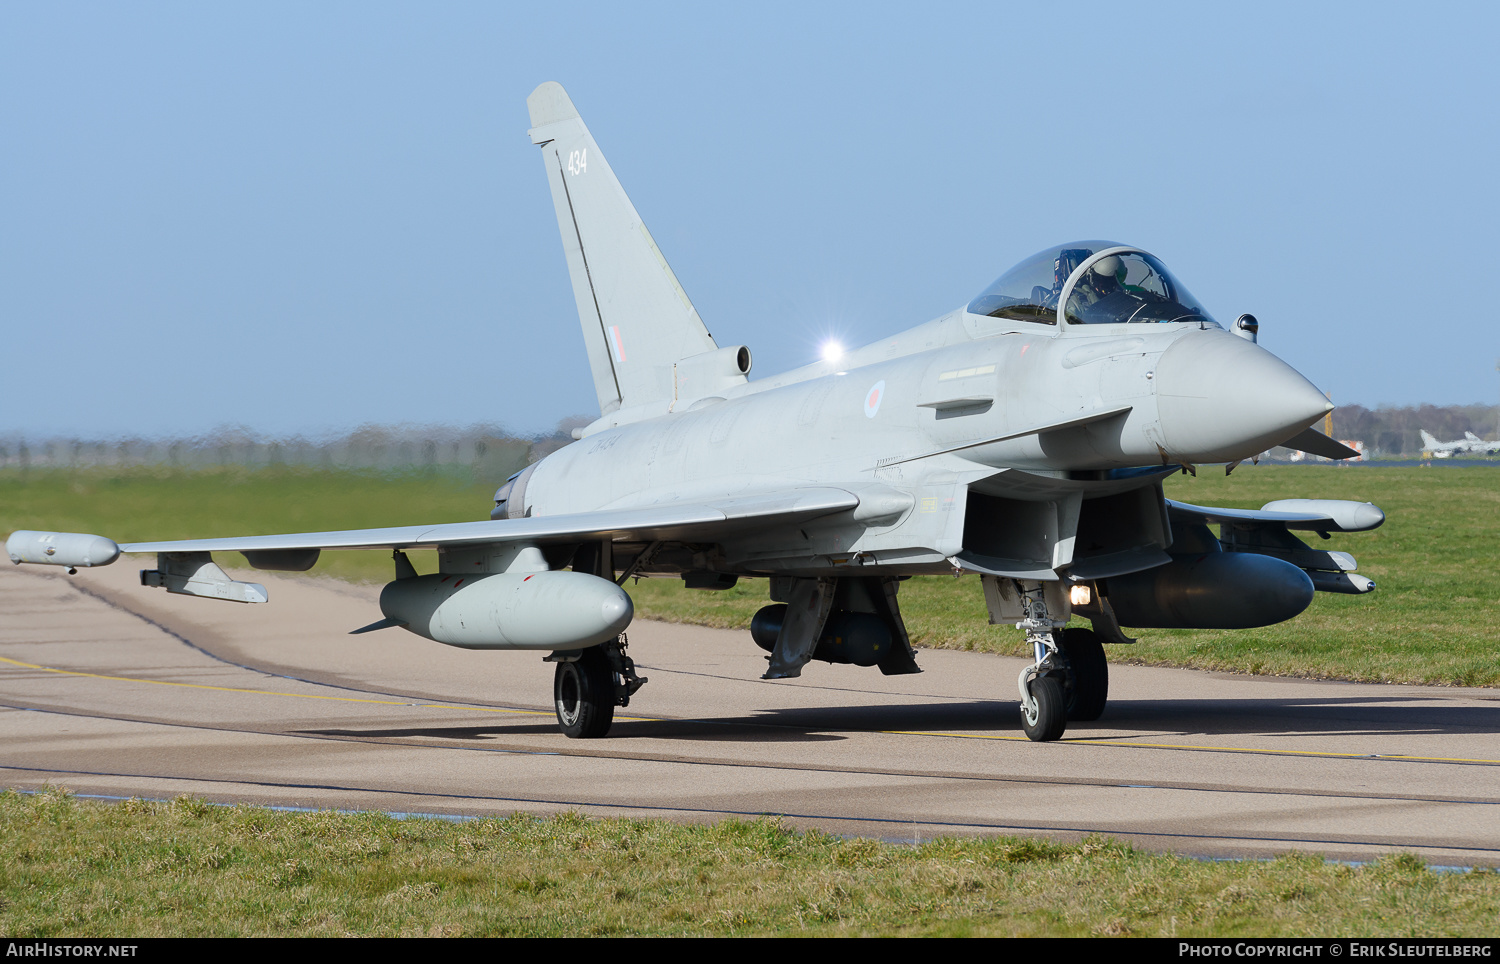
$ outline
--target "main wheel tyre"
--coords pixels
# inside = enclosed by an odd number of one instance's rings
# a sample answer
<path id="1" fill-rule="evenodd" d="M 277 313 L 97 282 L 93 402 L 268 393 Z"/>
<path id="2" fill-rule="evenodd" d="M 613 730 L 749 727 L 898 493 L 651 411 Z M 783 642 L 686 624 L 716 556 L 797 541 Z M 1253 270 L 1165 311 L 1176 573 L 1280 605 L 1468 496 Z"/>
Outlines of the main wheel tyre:
<path id="1" fill-rule="evenodd" d="M 554 680 L 554 698 L 558 724 L 563 733 L 570 738 L 597 738 L 605 736 L 611 727 L 615 703 L 613 676 L 608 658 L 598 646 L 584 650 L 577 661 L 557 663 Z"/>
<path id="2" fill-rule="evenodd" d="M 1074 721 L 1095 721 L 1102 715 L 1108 699 L 1108 668 L 1103 647 L 1092 629 L 1072 628 L 1064 631 L 1062 647 L 1072 669 L 1073 683 L 1068 698 L 1067 719 Z"/>
<path id="3" fill-rule="evenodd" d="M 1028 686 L 1034 705 L 1034 711 L 1023 703 L 1021 711 L 1024 731 L 1031 740 L 1041 742 L 1058 740 L 1063 734 L 1067 723 L 1066 703 L 1062 685 L 1054 676 L 1042 676 L 1034 679 Z"/>

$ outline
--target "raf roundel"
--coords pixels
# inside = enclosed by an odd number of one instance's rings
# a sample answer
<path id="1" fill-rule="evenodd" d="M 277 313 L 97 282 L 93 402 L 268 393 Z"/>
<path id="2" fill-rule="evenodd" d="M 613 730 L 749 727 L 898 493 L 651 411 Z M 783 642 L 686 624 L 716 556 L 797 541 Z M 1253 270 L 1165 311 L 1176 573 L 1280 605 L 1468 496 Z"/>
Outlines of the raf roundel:
<path id="1" fill-rule="evenodd" d="M 885 381 L 881 380 L 872 386 L 865 397 L 864 404 L 864 413 L 867 418 L 874 418 L 878 412 L 885 390 Z"/>

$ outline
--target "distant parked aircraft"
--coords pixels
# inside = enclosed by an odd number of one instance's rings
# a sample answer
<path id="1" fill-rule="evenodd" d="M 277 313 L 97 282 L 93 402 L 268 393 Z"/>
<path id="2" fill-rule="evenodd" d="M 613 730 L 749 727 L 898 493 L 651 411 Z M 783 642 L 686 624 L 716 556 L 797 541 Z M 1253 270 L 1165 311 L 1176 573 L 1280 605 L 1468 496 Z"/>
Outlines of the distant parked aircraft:
<path id="1" fill-rule="evenodd" d="M 1486 442 L 1471 432 L 1465 432 L 1465 439 L 1448 442 L 1441 442 L 1423 429 L 1420 433 L 1423 443 L 1423 449 L 1434 457 L 1446 458 L 1456 454 L 1491 454 L 1500 450 L 1500 442 Z"/>

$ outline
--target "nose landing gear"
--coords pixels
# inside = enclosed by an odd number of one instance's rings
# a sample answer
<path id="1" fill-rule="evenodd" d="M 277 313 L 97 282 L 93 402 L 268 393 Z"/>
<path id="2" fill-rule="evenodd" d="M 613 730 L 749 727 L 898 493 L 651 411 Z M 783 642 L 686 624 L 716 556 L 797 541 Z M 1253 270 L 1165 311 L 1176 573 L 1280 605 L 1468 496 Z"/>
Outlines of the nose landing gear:
<path id="1" fill-rule="evenodd" d="M 1044 742 L 1062 738 L 1069 720 L 1086 722 L 1098 719 L 1106 706 L 1108 694 L 1108 668 L 1101 643 L 1093 631 L 1081 628 L 1063 629 L 1050 618 L 1042 591 L 1024 589 L 1020 596 L 1026 617 L 1019 625 L 1026 630 L 1028 642 L 1032 644 L 1036 662 L 1022 670 L 1018 681 L 1023 729 L 1030 740 Z"/>
<path id="2" fill-rule="evenodd" d="M 1021 708 L 1023 729 L 1030 740 L 1041 742 L 1057 740 L 1064 734 L 1067 720 L 1066 702 L 1062 686 L 1056 676 L 1041 675 L 1022 682 L 1023 691 L 1026 695 Z"/>

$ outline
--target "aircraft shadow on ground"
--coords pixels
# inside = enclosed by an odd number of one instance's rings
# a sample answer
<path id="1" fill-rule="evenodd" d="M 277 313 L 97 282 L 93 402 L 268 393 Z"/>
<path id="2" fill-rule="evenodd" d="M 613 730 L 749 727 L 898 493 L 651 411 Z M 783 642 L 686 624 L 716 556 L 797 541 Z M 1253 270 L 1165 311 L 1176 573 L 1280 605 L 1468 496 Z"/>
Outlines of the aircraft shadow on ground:
<path id="1" fill-rule="evenodd" d="M 991 730 L 1019 723 L 1014 708 L 994 701 L 977 701 L 972 703 L 893 706 L 887 705 L 788 708 L 762 711 L 749 715 L 685 719 L 617 718 L 608 739 L 665 739 L 730 742 L 821 742 L 847 739 L 840 731 L 856 732 L 907 728 L 918 729 Z M 298 731 L 310 735 L 381 739 L 399 738 L 462 741 L 485 741 L 509 737 L 558 734 L 555 723 L 526 722 L 490 723 L 480 726 L 451 726 L 319 729 Z"/>
<path id="2" fill-rule="evenodd" d="M 825 742 L 847 739 L 841 734 L 810 732 L 805 726 L 785 725 L 770 725 L 750 719 L 682 720 L 647 719 L 624 719 L 616 721 L 609 734 L 610 742 L 625 739 L 677 739 L 726 742 Z M 551 737 L 560 735 L 556 724 L 527 723 L 478 726 L 375 728 L 367 729 L 351 728 L 300 730 L 298 734 L 365 739 L 414 739 L 464 743 L 490 741 L 533 736 Z"/>
<path id="3" fill-rule="evenodd" d="M 1385 735 L 1500 733 L 1500 702 L 1479 706 L 1433 705 L 1430 697 L 1382 697 L 1376 702 L 1367 697 L 1345 697 L 1278 699 L 1111 700 L 1103 716 L 1096 723 L 1070 723 L 1068 736 L 1082 736 L 1087 729 L 1132 730 L 1192 734 L 1216 733 L 1239 735 L 1259 733 L 1282 735 L 1303 732 Z"/>
<path id="4" fill-rule="evenodd" d="M 1114 700 L 1098 722 L 1071 722 L 1065 738 L 1195 735 L 1287 735 L 1300 733 L 1395 735 L 1500 733 L 1500 702 L 1483 706 L 1432 705 L 1428 697 L 1383 698 L 1375 705 L 1367 698 L 1154 700 Z M 682 719 L 618 718 L 608 738 L 612 741 L 639 739 L 733 742 L 826 742 L 843 740 L 855 732 L 890 731 L 1021 734 L 1017 703 L 985 700 L 962 703 L 794 707 L 758 711 L 749 715 Z M 481 743 L 508 738 L 558 735 L 553 722 L 517 722 L 466 726 L 447 726 L 319 729 L 298 731 L 306 734 L 364 739 L 413 739 L 465 743 Z"/>

